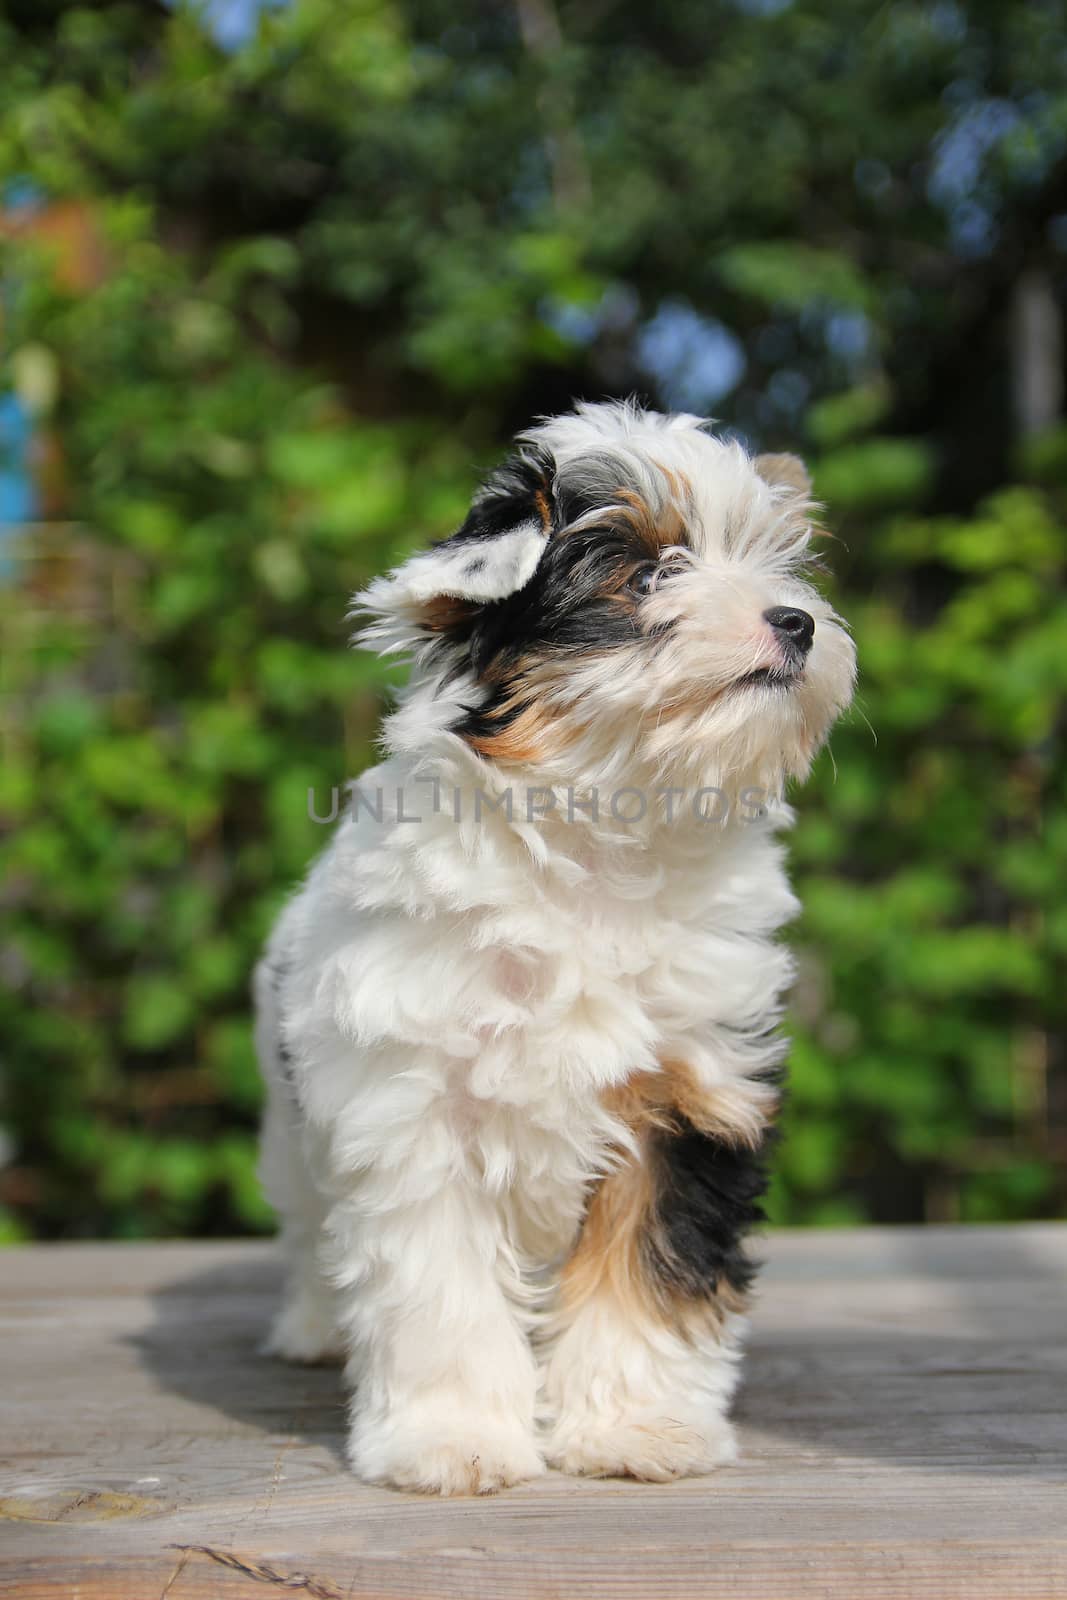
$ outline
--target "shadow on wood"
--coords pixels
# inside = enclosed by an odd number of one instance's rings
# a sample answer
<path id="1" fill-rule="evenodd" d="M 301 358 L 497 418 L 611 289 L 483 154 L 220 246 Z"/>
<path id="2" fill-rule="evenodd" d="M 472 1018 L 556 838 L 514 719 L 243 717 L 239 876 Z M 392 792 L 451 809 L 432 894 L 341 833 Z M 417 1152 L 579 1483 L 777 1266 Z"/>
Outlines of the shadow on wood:
<path id="1" fill-rule="evenodd" d="M 5 1359 L 0 1484 L 0 1591 L 23 1600 L 260 1600 L 274 1587 L 324 1600 L 595 1600 L 853 1600 L 1067 1600 L 1067 1351 L 1067 1227 L 887 1230 L 771 1236 L 740 1406 L 742 1462 L 711 1477 L 662 1486 L 548 1476 L 490 1499 L 426 1501 L 358 1483 L 341 1465 L 342 1393 L 337 1370 L 291 1368 L 255 1354 L 277 1294 L 278 1271 L 263 1243 L 42 1247 L 5 1253 L 0 1294 Z"/>
<path id="2" fill-rule="evenodd" d="M 1062 1365 L 1040 1355 L 1065 1325 L 1065 1284 L 1039 1241 L 1027 1242 L 1012 1230 L 985 1230 L 961 1251 L 965 1231 L 901 1229 L 826 1236 L 827 1254 L 811 1254 L 820 1235 L 778 1236 L 762 1281 L 736 1414 L 743 1433 L 758 1432 L 763 1448 L 885 1461 L 956 1471 L 1033 1476 L 1055 1475 L 1063 1468 L 1063 1440 L 1050 1437 L 1048 1454 L 1041 1446 L 1048 1419 L 1062 1413 Z M 280 1270 L 273 1258 L 259 1254 L 236 1263 L 208 1268 L 159 1285 L 152 1293 L 153 1325 L 132 1341 L 157 1384 L 179 1397 L 270 1433 L 284 1432 L 327 1447 L 343 1468 L 343 1391 L 338 1368 L 292 1366 L 258 1351 L 280 1291 Z"/>

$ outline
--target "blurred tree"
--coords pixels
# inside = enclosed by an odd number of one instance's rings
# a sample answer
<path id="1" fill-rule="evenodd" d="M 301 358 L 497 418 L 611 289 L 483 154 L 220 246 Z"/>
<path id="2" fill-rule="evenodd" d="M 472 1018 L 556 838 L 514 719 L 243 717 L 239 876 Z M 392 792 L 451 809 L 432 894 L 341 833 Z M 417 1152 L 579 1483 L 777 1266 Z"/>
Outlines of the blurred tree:
<path id="1" fill-rule="evenodd" d="M 0 591 L 4 961 L 4 1118 L 14 1142 L 0 1192 L 15 1233 L 214 1231 L 265 1224 L 251 1169 L 257 1087 L 247 1022 L 246 973 L 279 898 L 321 840 L 304 802 L 367 760 L 384 672 L 344 650 L 346 594 L 403 548 L 455 525 L 476 471 L 515 427 L 578 396 L 639 391 L 661 404 L 714 410 L 754 443 L 807 448 L 843 544 L 832 553 L 861 646 L 862 705 L 804 798 L 797 851 L 805 911 L 793 1105 L 775 1212 L 787 1220 L 1022 1215 L 1064 1208 L 1063 884 L 1064 504 L 1067 437 L 1056 428 L 1067 222 L 1065 7 L 1050 0 L 924 5 L 908 0 L 675 0 L 652 11 L 624 0 L 447 5 L 431 0 L 308 0 L 237 7 L 9 0 L 0 15 L 0 197 L 32 185 L 38 224 L 13 207 L 4 226 L 3 370 L 50 450 L 47 520 L 25 539 L 19 579 Z"/>

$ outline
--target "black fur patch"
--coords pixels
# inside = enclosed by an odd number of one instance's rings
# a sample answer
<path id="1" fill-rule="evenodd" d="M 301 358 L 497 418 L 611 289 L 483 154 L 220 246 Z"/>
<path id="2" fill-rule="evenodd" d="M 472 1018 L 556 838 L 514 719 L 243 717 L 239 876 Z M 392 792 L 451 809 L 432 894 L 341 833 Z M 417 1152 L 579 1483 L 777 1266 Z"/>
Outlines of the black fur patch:
<path id="1" fill-rule="evenodd" d="M 538 447 L 528 446 L 510 458 L 488 478 L 476 495 L 464 523 L 457 531 L 436 548 L 446 548 L 454 543 L 480 542 L 508 532 L 531 518 L 538 520 L 548 529 L 554 520 L 553 483 L 555 464 L 550 453 Z"/>
<path id="2" fill-rule="evenodd" d="M 645 1263 L 653 1281 L 671 1294 L 693 1299 L 714 1294 L 723 1283 L 743 1294 L 757 1270 L 742 1248 L 746 1233 L 765 1218 L 760 1202 L 768 1183 L 762 1149 L 754 1151 L 699 1131 L 683 1117 L 676 1118 L 676 1131 L 657 1130 L 648 1156 L 653 1165 L 654 1206 L 642 1244 Z"/>
<path id="3" fill-rule="evenodd" d="M 292 1059 L 291 1055 L 283 1039 L 279 1036 L 277 1043 L 278 1062 L 282 1079 L 286 1087 L 295 1097 L 296 1093 Z"/>
<path id="4" fill-rule="evenodd" d="M 551 541 L 529 582 L 512 596 L 483 605 L 472 622 L 469 635 L 471 659 L 480 675 L 492 665 L 534 653 L 577 652 L 632 640 L 636 631 L 632 611 L 620 594 L 630 573 L 644 558 L 641 551 L 613 529 L 593 528 Z"/>
<path id="5" fill-rule="evenodd" d="M 296 1099 L 296 1092 L 292 1058 L 281 1028 L 281 1001 L 280 996 L 282 981 L 285 974 L 285 965 L 276 963 L 271 969 L 271 982 L 279 1007 L 277 1039 L 277 1057 L 282 1081 L 292 1096 Z"/>
<path id="6" fill-rule="evenodd" d="M 482 736 L 503 730 L 510 718 L 501 706 L 510 701 L 510 717 L 522 708 L 513 698 L 522 691 L 521 661 L 553 655 L 582 654 L 632 642 L 638 633 L 634 606 L 623 593 L 627 579 L 643 557 L 615 530 L 597 528 L 566 535 L 548 546 L 529 582 L 511 597 L 481 605 L 451 631 L 453 641 L 461 644 L 476 674 L 492 686 L 489 700 L 466 717 L 454 730 L 465 736 Z"/>
<path id="7" fill-rule="evenodd" d="M 444 644 L 460 648 L 477 676 L 489 687 L 489 698 L 454 727 L 460 735 L 479 738 L 502 732 L 522 709 L 522 662 L 550 656 L 602 651 L 632 642 L 639 633 L 635 598 L 626 590 L 630 577 L 659 552 L 640 516 L 612 515 L 609 507 L 640 501 L 639 485 L 625 483 L 625 465 L 613 456 L 591 456 L 559 476 L 549 452 L 528 446 L 493 474 L 476 497 L 464 525 L 444 544 L 469 543 L 476 561 L 478 544 L 536 518 L 546 528 L 548 542 L 534 573 L 521 590 L 501 600 L 455 605 L 433 629 Z M 576 520 L 604 511 L 604 522 L 570 532 Z"/>

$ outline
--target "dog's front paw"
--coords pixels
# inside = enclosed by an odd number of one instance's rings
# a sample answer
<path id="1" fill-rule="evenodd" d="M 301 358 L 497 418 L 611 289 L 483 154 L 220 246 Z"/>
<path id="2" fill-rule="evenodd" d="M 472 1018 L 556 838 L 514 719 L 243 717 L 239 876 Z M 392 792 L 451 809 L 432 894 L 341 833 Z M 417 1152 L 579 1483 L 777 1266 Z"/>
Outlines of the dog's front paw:
<path id="1" fill-rule="evenodd" d="M 560 1419 L 548 1442 L 546 1452 L 549 1463 L 564 1473 L 600 1477 L 628 1476 L 642 1481 L 663 1482 L 686 1476 L 699 1475 L 736 1460 L 737 1448 L 733 1429 L 725 1418 L 710 1418 L 699 1426 L 663 1417 L 633 1417 L 609 1421 L 593 1416 Z"/>
<path id="2" fill-rule="evenodd" d="M 349 1459 L 356 1474 L 365 1480 L 425 1494 L 448 1496 L 489 1494 L 544 1473 L 545 1467 L 532 1433 L 514 1422 L 473 1415 L 468 1422 L 417 1420 L 394 1415 L 375 1425 L 355 1424 L 349 1445 Z"/>

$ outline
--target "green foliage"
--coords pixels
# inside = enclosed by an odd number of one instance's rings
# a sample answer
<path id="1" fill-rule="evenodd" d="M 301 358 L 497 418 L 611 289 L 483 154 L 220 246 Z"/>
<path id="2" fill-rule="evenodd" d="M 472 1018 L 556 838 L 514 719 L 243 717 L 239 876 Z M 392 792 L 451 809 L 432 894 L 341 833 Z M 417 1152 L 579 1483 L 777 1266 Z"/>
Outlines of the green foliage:
<path id="1" fill-rule="evenodd" d="M 781 1215 L 836 1221 L 845 1202 L 855 1215 L 1015 1217 L 1063 1207 L 1062 1174 L 1047 1145 L 1048 1048 L 1064 1029 L 1062 885 L 1067 879 L 1067 775 L 1057 741 L 1067 690 L 1066 497 L 1018 487 L 1000 493 L 967 518 L 905 517 L 852 536 L 851 593 L 844 600 L 860 645 L 862 676 L 857 709 L 833 737 L 833 763 L 822 757 L 813 788 L 803 795 L 794 858 L 803 911 L 792 1103 L 782 1160 Z M 921 620 L 904 615 L 913 591 L 928 602 Z"/>
<path id="2" fill-rule="evenodd" d="M 47 506 L 0 597 L 3 1124 L 12 1145 L 0 1178 L 0 1235 L 204 1233 L 266 1227 L 253 1167 L 258 1088 L 249 1024 L 248 975 L 272 915 L 323 839 L 306 805 L 367 763 L 390 670 L 346 649 L 348 594 L 405 550 L 457 525 L 476 474 L 512 428 L 576 395 L 643 389 L 660 402 L 704 405 L 648 354 L 656 315 L 673 304 L 729 326 L 744 354 L 732 390 L 705 402 L 762 447 L 807 447 L 837 540 L 826 551 L 861 650 L 860 701 L 798 801 L 795 871 L 803 901 L 792 1092 L 774 1197 L 775 1217 L 804 1223 L 1062 1213 L 1063 1061 L 1067 781 L 1063 753 L 1067 443 L 1057 427 L 1018 446 L 1007 424 L 1006 300 L 1022 252 L 1051 271 L 1062 195 L 1061 5 L 1015 1 L 992 9 L 808 0 L 777 8 L 673 0 L 662 8 L 560 6 L 561 40 L 524 34 L 508 8 L 448 8 L 425 0 L 298 0 L 266 13 L 241 49 L 220 51 L 195 6 L 33 3 L 1 17 L 0 181 L 37 184 L 46 224 L 80 206 L 81 245 L 31 219 L 4 230 L 0 389 L 13 385 L 36 418 Z M 965 139 L 995 102 L 1002 135 Z"/>
<path id="3" fill-rule="evenodd" d="M 258 1096 L 248 1017 L 248 973 L 279 900 L 323 839 L 308 815 L 307 789 L 323 792 L 369 761 L 384 667 L 346 652 L 346 597 L 418 531 L 442 531 L 461 515 L 469 482 L 458 444 L 424 425 L 353 422 L 332 393 L 259 353 L 253 338 L 235 334 L 237 305 L 222 295 L 188 333 L 204 283 L 155 244 L 149 229 L 102 208 L 118 267 L 91 297 L 61 295 L 27 262 L 17 264 L 27 326 L 62 357 L 64 392 L 59 427 L 84 526 L 62 532 L 46 556 L 27 547 L 45 604 L 11 588 L 3 592 L 4 812 L 3 874 L 9 887 L 8 1093 L 32 1181 L 30 1212 L 46 1231 L 105 1228 L 122 1234 L 263 1225 L 266 1216 L 253 1177 L 253 1138 Z"/>

